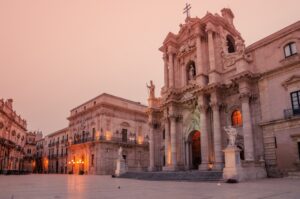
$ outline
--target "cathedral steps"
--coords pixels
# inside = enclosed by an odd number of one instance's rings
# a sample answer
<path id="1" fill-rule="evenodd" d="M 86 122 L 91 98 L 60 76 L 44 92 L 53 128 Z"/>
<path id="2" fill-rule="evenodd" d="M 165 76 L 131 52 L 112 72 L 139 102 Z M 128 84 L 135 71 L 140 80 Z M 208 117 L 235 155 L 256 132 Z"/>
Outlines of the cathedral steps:
<path id="1" fill-rule="evenodd" d="M 128 172 L 124 174 L 121 175 L 120 178 L 138 179 L 141 180 L 162 181 L 215 181 L 222 181 L 223 179 L 222 177 L 223 173 L 219 171 L 182 171 L 170 172 L 166 172 L 160 171 L 162 172 Z"/>
<path id="2" fill-rule="evenodd" d="M 296 171 L 292 172 L 288 172 L 288 178 L 291 179 L 300 179 L 300 171 Z"/>

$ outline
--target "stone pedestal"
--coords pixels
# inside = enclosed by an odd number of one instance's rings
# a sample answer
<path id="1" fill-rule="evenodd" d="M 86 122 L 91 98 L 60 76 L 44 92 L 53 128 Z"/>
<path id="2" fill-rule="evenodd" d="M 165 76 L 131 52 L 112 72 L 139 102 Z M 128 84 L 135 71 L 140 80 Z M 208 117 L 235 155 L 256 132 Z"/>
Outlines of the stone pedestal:
<path id="1" fill-rule="evenodd" d="M 225 167 L 223 170 L 223 178 L 226 180 L 230 179 L 234 179 L 238 181 L 240 181 L 244 180 L 243 175 L 243 169 L 241 165 L 240 154 L 240 150 L 235 146 L 229 146 L 223 151 L 225 154 Z"/>
<path id="2" fill-rule="evenodd" d="M 117 164 L 115 172 L 116 177 L 117 176 L 119 176 L 127 172 L 125 160 L 122 158 L 118 158 L 117 160 Z"/>

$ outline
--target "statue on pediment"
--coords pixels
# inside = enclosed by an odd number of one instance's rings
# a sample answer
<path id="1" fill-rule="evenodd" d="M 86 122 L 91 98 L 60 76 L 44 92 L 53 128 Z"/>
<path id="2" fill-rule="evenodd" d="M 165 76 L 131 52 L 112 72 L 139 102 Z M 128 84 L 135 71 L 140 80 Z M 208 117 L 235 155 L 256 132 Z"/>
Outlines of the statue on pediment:
<path id="1" fill-rule="evenodd" d="M 150 85 L 147 84 L 147 86 L 149 93 L 149 98 L 155 98 L 155 85 L 154 85 L 152 80 L 150 80 Z"/>

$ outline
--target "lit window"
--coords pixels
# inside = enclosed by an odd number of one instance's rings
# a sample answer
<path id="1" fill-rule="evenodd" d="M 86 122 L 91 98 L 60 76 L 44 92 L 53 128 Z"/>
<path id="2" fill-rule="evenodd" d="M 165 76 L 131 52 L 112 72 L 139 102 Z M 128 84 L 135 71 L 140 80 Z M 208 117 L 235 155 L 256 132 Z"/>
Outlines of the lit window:
<path id="1" fill-rule="evenodd" d="M 294 42 L 290 42 L 292 43 L 288 43 L 284 48 L 285 57 L 287 57 L 291 56 L 295 54 L 297 54 L 296 43 Z"/>
<path id="2" fill-rule="evenodd" d="M 240 111 L 238 110 L 237 110 L 233 112 L 232 115 L 232 126 L 238 126 L 242 125 L 242 115 Z"/>

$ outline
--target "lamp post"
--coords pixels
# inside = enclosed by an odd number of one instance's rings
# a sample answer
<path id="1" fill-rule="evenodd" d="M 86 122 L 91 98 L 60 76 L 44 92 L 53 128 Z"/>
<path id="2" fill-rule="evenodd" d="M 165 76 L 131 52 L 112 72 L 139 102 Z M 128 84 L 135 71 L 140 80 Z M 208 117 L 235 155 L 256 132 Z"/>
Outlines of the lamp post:
<path id="1" fill-rule="evenodd" d="M 72 160 L 67 163 L 72 166 L 71 169 L 72 167 L 71 174 L 74 174 L 74 170 L 73 170 L 75 162 L 76 161 Z"/>

